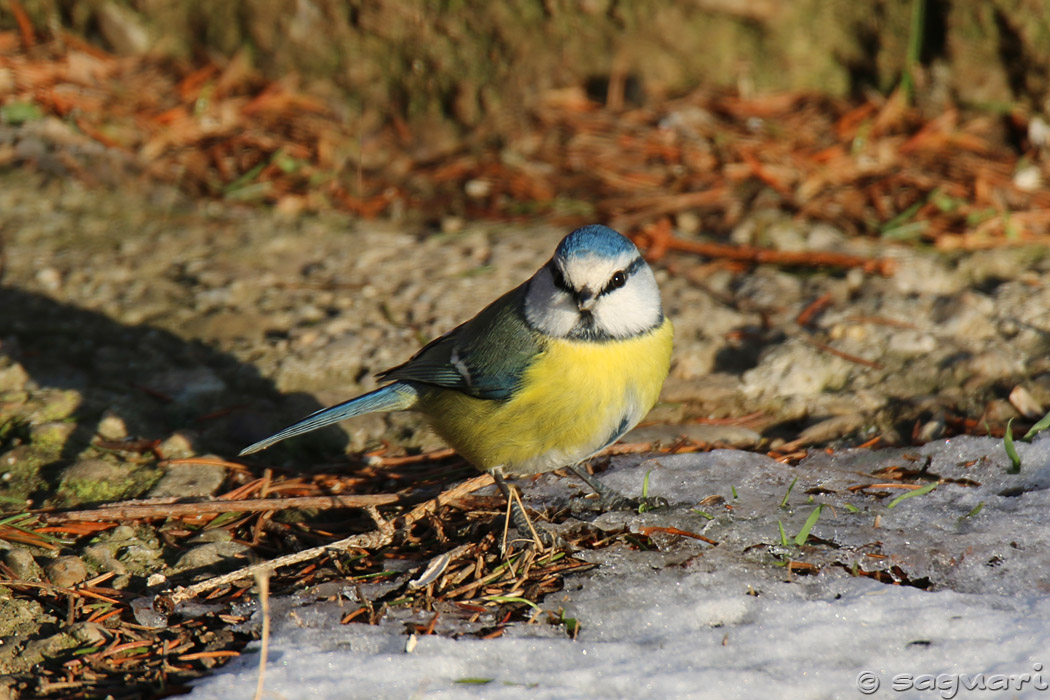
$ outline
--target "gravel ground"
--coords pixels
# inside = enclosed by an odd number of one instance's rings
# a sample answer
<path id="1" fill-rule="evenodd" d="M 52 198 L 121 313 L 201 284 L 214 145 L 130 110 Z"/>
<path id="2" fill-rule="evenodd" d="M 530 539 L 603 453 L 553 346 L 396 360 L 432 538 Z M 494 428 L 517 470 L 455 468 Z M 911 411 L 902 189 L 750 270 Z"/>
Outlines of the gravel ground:
<path id="1" fill-rule="evenodd" d="M 86 188 L 65 178 L 14 170 L 0 175 L 0 228 L 5 266 L 0 293 L 0 489 L 11 513 L 31 507 L 81 505 L 150 495 L 214 495 L 224 484 L 222 468 L 159 467 L 156 458 L 212 454 L 224 457 L 304 414 L 376 386 L 373 373 L 405 360 L 420 344 L 471 316 L 489 300 L 526 278 L 548 258 L 564 230 L 548 226 L 447 222 L 443 234 L 403 222 L 359 222 L 334 214 L 295 218 L 271 211 L 188 201 L 170 189 L 127 186 L 118 191 Z M 886 279 L 854 271 L 792 270 L 763 266 L 745 272 L 721 263 L 671 255 L 656 272 L 677 333 L 673 366 L 661 403 L 628 441 L 687 439 L 758 450 L 853 446 L 880 435 L 884 445 L 923 442 L 964 430 L 1001 432 L 1009 419 L 1028 425 L 1050 406 L 1050 260 L 1043 249 L 1001 249 L 954 257 L 852 239 L 826 226 L 810 227 L 773 212 L 757 212 L 733 234 L 736 241 L 787 250 L 831 250 L 896 258 L 896 274 Z M 15 573 L 65 586 L 101 571 L 117 571 L 113 586 L 139 586 L 146 576 L 200 566 L 143 529 L 126 528 L 62 551 L 44 552 L 0 540 L 4 563 Z M 294 466 L 378 446 L 385 440 L 408 451 L 441 446 L 412 415 L 366 416 L 266 452 L 267 464 Z M 50 633 L 41 616 L 0 599 L 0 637 L 38 641 Z M 160 440 L 154 454 L 136 455 L 97 447 L 99 442 Z M 245 554 L 232 543 L 197 543 L 202 558 Z M 26 670 L 18 654 L 0 654 L 0 674 Z M 737 425 L 695 420 L 751 416 Z M 816 309 L 800 326 L 800 312 Z"/>

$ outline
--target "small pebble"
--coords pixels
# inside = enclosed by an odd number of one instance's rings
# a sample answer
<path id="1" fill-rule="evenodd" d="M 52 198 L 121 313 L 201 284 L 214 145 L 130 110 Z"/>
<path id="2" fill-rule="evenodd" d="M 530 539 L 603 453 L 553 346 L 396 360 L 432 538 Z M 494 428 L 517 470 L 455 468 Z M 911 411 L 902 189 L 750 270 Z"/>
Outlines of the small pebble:
<path id="1" fill-rule="evenodd" d="M 676 217 L 676 228 L 683 234 L 691 236 L 700 232 L 702 227 L 702 221 L 699 215 L 692 211 L 686 211 L 679 213 Z"/>
<path id="2" fill-rule="evenodd" d="M 56 291 L 60 288 L 62 281 L 61 274 L 55 268 L 49 267 L 44 267 L 37 271 L 35 277 L 37 282 L 48 291 L 52 292 Z"/>
<path id="3" fill-rule="evenodd" d="M 1022 386 L 1016 386 L 1011 392 L 1008 399 L 1011 405 L 1024 417 L 1030 419 L 1037 419 L 1042 417 L 1045 412 L 1043 408 L 1026 388 Z"/>
<path id="4" fill-rule="evenodd" d="M 468 197 L 476 199 L 481 199 L 489 195 L 492 189 L 492 183 L 486 179 L 476 178 L 468 181 L 464 186 L 464 190 Z"/>
<path id="5" fill-rule="evenodd" d="M 245 545 L 234 542 L 215 542 L 196 546 L 184 553 L 176 563 L 174 569 L 180 572 L 202 573 L 206 571 L 227 570 L 248 565 L 250 548 Z"/>
<path id="6" fill-rule="evenodd" d="M 128 436 L 128 430 L 123 418 L 111 411 L 107 411 L 99 422 L 97 429 L 99 436 L 107 440 L 117 441 L 122 440 Z"/>
<path id="7" fill-rule="evenodd" d="M 183 431 L 179 431 L 170 436 L 158 445 L 154 450 L 165 459 L 177 459 L 190 457 L 196 454 L 190 435 Z"/>
<path id="8" fill-rule="evenodd" d="M 197 464 L 180 464 L 168 466 L 164 475 L 149 492 L 150 497 L 166 497 L 171 496 L 184 497 L 204 497 L 213 495 L 221 488 L 226 479 L 226 469 L 220 466 Z M 169 452 L 161 451 L 166 457 Z"/>
<path id="9" fill-rule="evenodd" d="M 72 555 L 58 557 L 47 564 L 44 569 L 48 579 L 52 584 L 62 587 L 70 587 L 82 582 L 88 578 L 88 569 L 80 557 Z"/>
<path id="10" fill-rule="evenodd" d="M 21 547 L 13 547 L 4 553 L 3 560 L 18 580 L 31 581 L 37 582 L 42 580 L 43 576 L 43 571 L 38 564 L 30 551 Z"/>

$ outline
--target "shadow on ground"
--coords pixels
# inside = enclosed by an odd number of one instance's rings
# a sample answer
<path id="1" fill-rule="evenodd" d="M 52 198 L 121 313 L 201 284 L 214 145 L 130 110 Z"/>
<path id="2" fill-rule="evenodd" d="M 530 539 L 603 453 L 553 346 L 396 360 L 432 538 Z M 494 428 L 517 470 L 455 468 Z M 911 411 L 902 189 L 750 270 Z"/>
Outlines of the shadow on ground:
<path id="1" fill-rule="evenodd" d="M 99 312 L 83 309 L 11 286 L 0 286 L 0 465 L 5 473 L 0 485 L 0 493 L 16 499 L 30 497 L 37 506 L 56 488 L 64 470 L 80 461 L 113 457 L 121 462 L 122 454 L 159 452 L 166 457 L 213 453 L 230 458 L 241 448 L 279 428 L 289 418 L 321 407 L 307 394 L 282 395 L 255 368 L 209 346 L 154 327 L 122 325 Z M 330 455 L 342 437 L 338 431 L 331 431 L 324 442 L 299 445 L 296 449 L 321 449 Z M 81 502 L 106 499 L 79 498 Z"/>

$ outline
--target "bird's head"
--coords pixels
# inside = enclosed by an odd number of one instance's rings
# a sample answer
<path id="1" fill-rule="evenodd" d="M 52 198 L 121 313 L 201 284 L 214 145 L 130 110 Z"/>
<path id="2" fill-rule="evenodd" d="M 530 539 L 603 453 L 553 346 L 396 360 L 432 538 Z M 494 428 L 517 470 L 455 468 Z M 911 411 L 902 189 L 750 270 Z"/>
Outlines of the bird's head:
<path id="1" fill-rule="evenodd" d="M 535 274 L 528 284 L 525 300 L 525 314 L 530 325 L 543 333 L 557 337 L 597 340 L 632 337 L 658 326 L 663 319 L 660 295 L 653 273 L 631 241 L 610 228 L 599 225 L 591 225 L 573 231 L 560 242 L 552 259 Z"/>

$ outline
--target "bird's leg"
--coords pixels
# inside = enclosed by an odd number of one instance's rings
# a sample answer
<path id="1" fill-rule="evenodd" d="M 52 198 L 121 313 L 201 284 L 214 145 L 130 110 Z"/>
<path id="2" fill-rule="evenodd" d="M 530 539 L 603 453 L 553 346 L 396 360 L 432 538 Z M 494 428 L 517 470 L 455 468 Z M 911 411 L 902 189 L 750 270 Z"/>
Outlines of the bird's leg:
<path id="1" fill-rule="evenodd" d="M 517 529 L 520 535 L 525 536 L 531 534 L 536 542 L 543 547 L 548 547 L 562 544 L 557 536 L 545 528 L 541 527 L 535 527 L 525 512 L 521 504 L 521 500 L 516 493 L 512 493 L 512 488 L 499 473 L 492 472 L 497 486 L 508 502 L 510 523 Z"/>
<path id="2" fill-rule="evenodd" d="M 577 464 L 568 467 L 572 472 L 594 490 L 599 497 L 598 506 L 603 510 L 649 510 L 668 506 L 669 502 L 665 498 L 646 496 L 636 499 L 628 497 L 622 494 L 594 478 L 581 466 Z"/>

